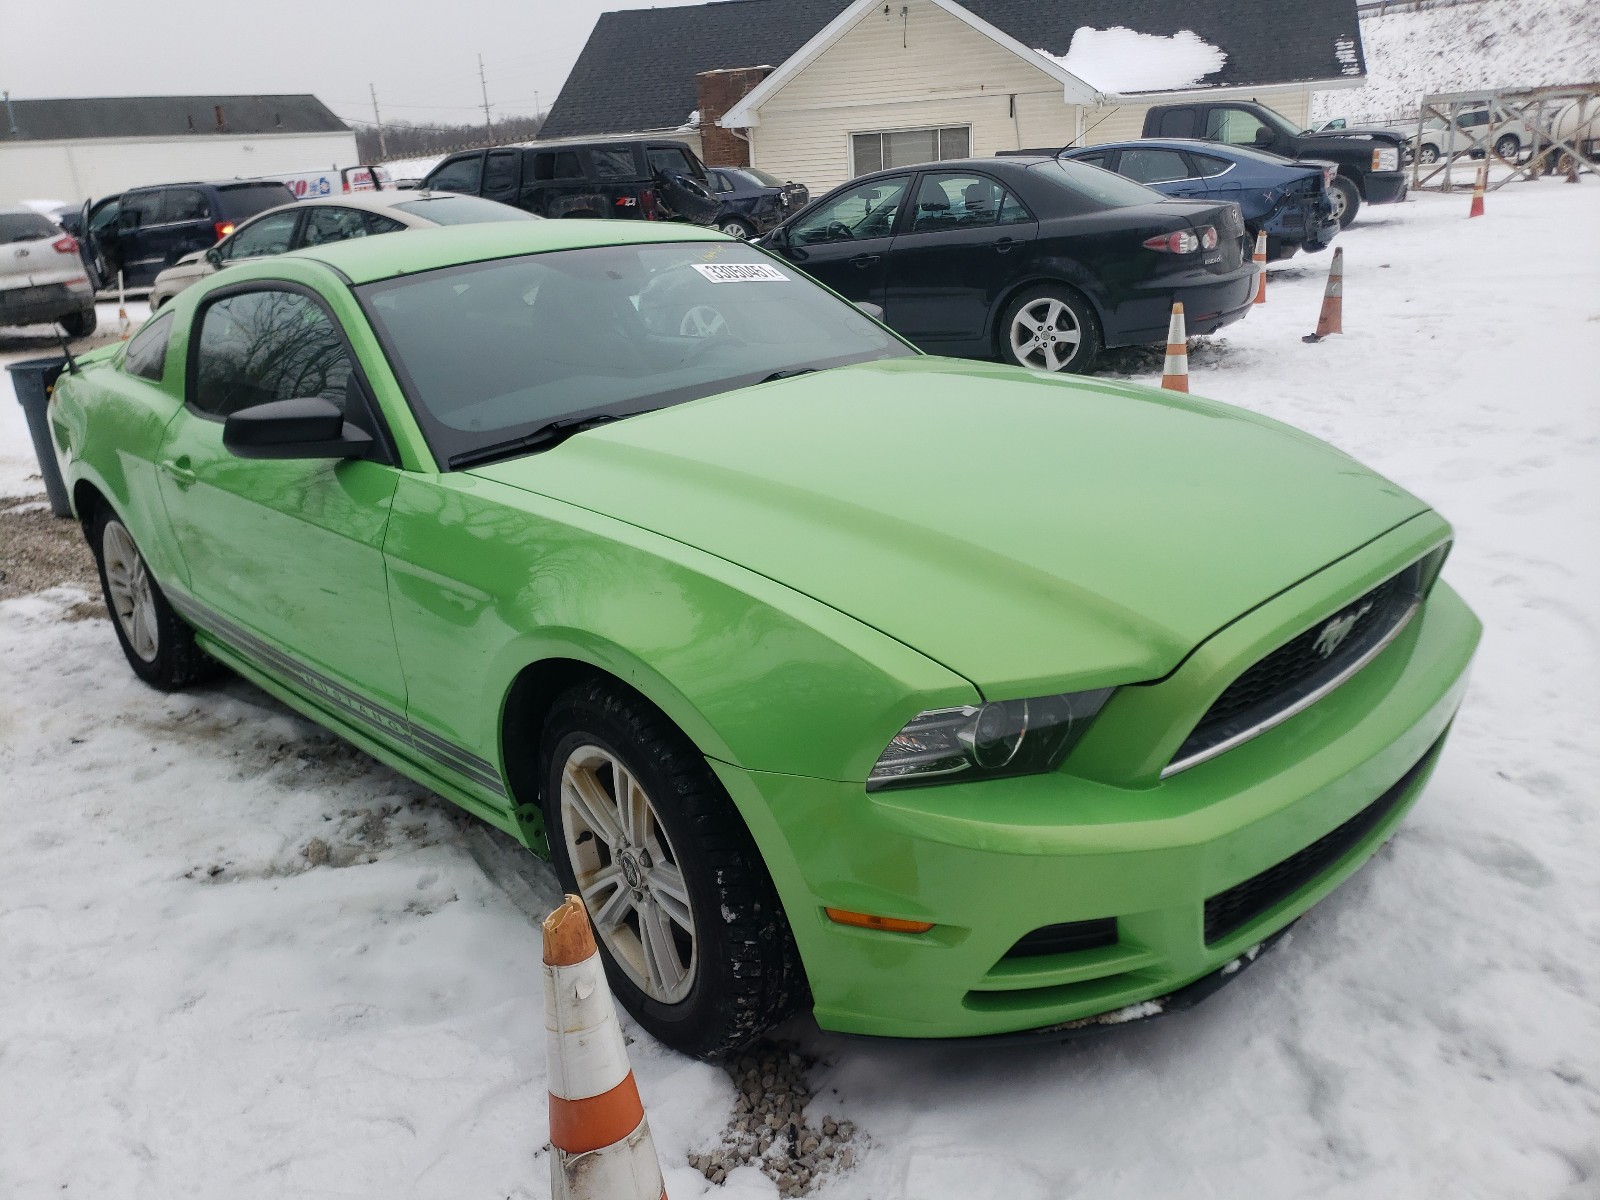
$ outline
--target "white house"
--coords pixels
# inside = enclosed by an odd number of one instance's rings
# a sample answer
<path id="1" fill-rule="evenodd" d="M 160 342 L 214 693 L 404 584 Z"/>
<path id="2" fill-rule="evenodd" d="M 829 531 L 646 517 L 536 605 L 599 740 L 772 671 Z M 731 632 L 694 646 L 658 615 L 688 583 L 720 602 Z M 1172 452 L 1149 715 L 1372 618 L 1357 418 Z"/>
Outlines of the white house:
<path id="1" fill-rule="evenodd" d="M 1355 0 L 1304 0 L 1289 6 L 1269 0 L 1010 0 L 728 0 L 717 4 L 605 14 L 551 114 L 544 137 L 635 131 L 679 122 L 687 105 L 698 106 L 706 159 L 713 164 L 747 164 L 808 184 L 816 194 L 864 171 L 930 160 L 1097 143 L 1139 136 L 1148 107 L 1193 96 L 1254 98 L 1304 126 L 1312 91 L 1359 86 L 1365 78 Z M 748 79 L 752 89 L 719 107 L 706 83 L 731 75 Z M 615 100 L 620 83 L 647 71 L 654 76 L 648 99 Z"/>
<path id="2" fill-rule="evenodd" d="M 0 110 L 0 202 L 34 199 L 80 200 L 147 184 L 266 176 L 352 165 L 358 161 L 354 133 L 313 95 L 187 96 L 14 100 Z"/>

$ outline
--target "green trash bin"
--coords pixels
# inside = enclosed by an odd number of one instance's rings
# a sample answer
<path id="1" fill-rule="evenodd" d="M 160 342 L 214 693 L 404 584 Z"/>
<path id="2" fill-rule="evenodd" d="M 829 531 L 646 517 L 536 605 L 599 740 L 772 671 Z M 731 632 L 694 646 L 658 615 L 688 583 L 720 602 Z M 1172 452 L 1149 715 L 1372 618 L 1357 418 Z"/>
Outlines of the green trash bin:
<path id="1" fill-rule="evenodd" d="M 67 365 L 66 357 L 57 356 L 11 363 L 7 365 L 17 399 L 24 411 L 52 512 L 57 518 L 70 518 L 72 511 L 60 471 L 48 423 L 48 401 L 55 382 Z"/>

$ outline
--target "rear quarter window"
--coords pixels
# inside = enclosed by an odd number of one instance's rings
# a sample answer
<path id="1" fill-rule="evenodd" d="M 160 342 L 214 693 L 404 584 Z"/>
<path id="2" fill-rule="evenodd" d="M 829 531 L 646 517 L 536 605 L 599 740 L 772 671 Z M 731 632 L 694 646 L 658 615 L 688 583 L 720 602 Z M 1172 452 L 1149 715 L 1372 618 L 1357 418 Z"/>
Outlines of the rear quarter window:
<path id="1" fill-rule="evenodd" d="M 294 202 L 295 197 L 286 185 L 278 184 L 250 184 L 226 186 L 218 189 L 218 194 L 225 216 L 236 223 L 269 209 Z"/>
<path id="2" fill-rule="evenodd" d="M 633 179 L 638 177 L 640 173 L 636 160 L 634 148 L 630 146 L 596 147 L 589 152 L 595 178 L 605 180 Z"/>
<path id="3" fill-rule="evenodd" d="M 6 243 L 38 240 L 50 237 L 59 232 L 51 221 L 39 214 L 33 213 L 0 213 L 0 243 Z"/>
<path id="4" fill-rule="evenodd" d="M 123 369 L 125 373 L 159 383 L 163 379 L 167 351 L 174 322 L 174 313 L 168 312 L 156 318 L 139 331 L 129 343 L 123 361 Z"/>

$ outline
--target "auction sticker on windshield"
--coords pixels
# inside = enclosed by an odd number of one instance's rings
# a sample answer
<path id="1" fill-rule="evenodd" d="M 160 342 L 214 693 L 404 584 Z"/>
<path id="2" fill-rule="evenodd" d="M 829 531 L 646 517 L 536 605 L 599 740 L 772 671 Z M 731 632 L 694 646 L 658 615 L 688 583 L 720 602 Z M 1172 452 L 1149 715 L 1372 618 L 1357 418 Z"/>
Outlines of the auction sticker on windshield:
<path id="1" fill-rule="evenodd" d="M 751 282 L 786 282 L 790 279 L 779 270 L 766 264 L 723 263 L 701 264 L 692 264 L 695 270 L 714 283 Z"/>

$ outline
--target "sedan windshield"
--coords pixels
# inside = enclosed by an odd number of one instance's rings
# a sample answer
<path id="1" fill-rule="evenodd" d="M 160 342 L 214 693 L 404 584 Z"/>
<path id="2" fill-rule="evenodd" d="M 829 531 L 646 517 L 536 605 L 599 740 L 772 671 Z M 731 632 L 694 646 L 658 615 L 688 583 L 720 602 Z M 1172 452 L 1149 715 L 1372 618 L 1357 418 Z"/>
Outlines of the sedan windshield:
<path id="1" fill-rule="evenodd" d="M 445 268 L 370 284 L 356 290 L 437 457 L 442 461 L 469 459 L 553 423 L 598 415 L 625 416 L 751 385 L 796 371 L 913 355 L 914 351 L 852 306 L 751 246 L 703 241 L 574 249 Z"/>

